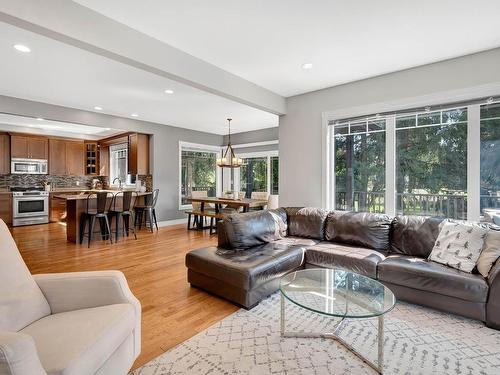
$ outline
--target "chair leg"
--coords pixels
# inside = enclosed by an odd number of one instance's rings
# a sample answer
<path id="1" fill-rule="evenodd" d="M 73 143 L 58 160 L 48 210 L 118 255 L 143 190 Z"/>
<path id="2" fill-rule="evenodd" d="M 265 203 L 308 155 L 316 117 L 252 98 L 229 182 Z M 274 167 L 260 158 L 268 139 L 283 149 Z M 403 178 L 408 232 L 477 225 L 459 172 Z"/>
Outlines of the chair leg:
<path id="1" fill-rule="evenodd" d="M 132 219 L 132 222 L 136 221 L 135 220 L 135 213 L 133 212 L 131 212 L 132 217 L 129 216 L 127 220 L 128 221 Z M 136 232 L 135 230 L 135 226 L 131 226 L 133 227 L 130 227 L 132 231 L 134 235 L 135 240 L 137 240 Z M 128 225 L 130 226 L 130 224 Z"/>
<path id="2" fill-rule="evenodd" d="M 187 230 L 190 230 L 191 228 L 191 215 L 192 214 L 188 213 L 188 217 Z"/>
<path id="3" fill-rule="evenodd" d="M 80 226 L 79 243 L 82 244 L 83 242 L 84 235 L 85 229 L 87 225 L 88 218 L 87 217 L 83 217 L 81 221 Z"/>
<path id="4" fill-rule="evenodd" d="M 212 235 L 213 233 L 214 218 L 212 216 L 210 219 L 210 225 L 209 234 Z"/>
<path id="5" fill-rule="evenodd" d="M 90 246 L 92 234 L 94 230 L 95 220 L 95 216 L 92 216 L 90 219 L 89 227 L 88 238 L 88 248 L 90 248 Z"/>
<path id="6" fill-rule="evenodd" d="M 158 226 L 156 216 L 156 212 L 154 208 L 153 207 L 152 212 L 154 221 L 157 232 L 158 230 Z"/>
<path id="7" fill-rule="evenodd" d="M 147 214 L 150 226 L 150 231 L 153 232 L 153 217 L 152 210 L 148 209 L 150 210 L 147 210 Z"/>
<path id="8" fill-rule="evenodd" d="M 124 215 L 120 215 L 122 222 L 122 228 L 124 235 L 129 236 L 129 221 L 130 215 Z M 126 220 L 125 221 L 125 217 L 123 216 L 126 216 Z"/>
<path id="9" fill-rule="evenodd" d="M 110 228 L 109 221 L 107 216 L 108 215 L 104 216 L 105 224 L 108 232 L 109 238 L 111 244 L 113 243 L 112 238 L 112 236 Z"/>
<path id="10" fill-rule="evenodd" d="M 115 216 L 114 214 L 116 222 L 115 225 L 116 232 L 115 235 L 115 242 L 119 241 L 118 240 L 119 228 L 119 223 L 121 215 L 120 214 L 116 214 Z"/>

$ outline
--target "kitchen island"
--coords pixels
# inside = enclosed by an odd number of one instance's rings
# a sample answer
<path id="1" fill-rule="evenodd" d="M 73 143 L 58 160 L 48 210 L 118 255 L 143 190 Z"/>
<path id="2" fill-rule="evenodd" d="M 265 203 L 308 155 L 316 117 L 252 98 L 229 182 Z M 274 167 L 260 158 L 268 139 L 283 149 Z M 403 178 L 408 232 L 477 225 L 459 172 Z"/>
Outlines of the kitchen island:
<path id="1" fill-rule="evenodd" d="M 80 235 L 80 228 L 82 213 L 86 212 L 88 199 L 89 209 L 95 209 L 96 197 L 94 194 L 89 200 L 88 196 L 96 193 L 98 191 L 85 191 L 87 192 L 74 193 L 70 192 L 54 194 L 53 198 L 58 199 L 65 200 L 66 204 L 66 227 L 67 239 L 69 242 L 78 243 Z M 135 204 L 144 204 L 144 197 L 153 193 L 150 192 L 137 192 L 137 200 Z M 99 190 L 110 193 L 108 199 L 108 204 L 110 204 L 114 194 L 118 192 L 117 190 Z M 121 208 L 122 201 L 121 197 L 118 196 L 116 204 L 117 209 Z M 96 227 L 96 231 L 100 230 L 98 225 Z"/>

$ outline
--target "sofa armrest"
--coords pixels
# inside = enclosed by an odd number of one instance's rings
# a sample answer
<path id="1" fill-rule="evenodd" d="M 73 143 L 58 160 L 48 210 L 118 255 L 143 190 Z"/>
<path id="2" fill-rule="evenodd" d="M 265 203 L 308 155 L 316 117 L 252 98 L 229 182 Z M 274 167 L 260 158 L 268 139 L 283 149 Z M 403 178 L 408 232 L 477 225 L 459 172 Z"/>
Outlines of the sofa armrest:
<path id="1" fill-rule="evenodd" d="M 0 332 L 0 374 L 13 375 L 47 375 L 39 359 L 35 343 L 32 337 L 26 334 L 14 332 Z"/>
<path id="2" fill-rule="evenodd" d="M 488 276 L 489 289 L 489 293 L 488 300 L 486 308 L 486 325 L 492 328 L 500 329 L 500 257 L 493 266 Z"/>
<path id="3" fill-rule="evenodd" d="M 136 356 L 140 353 L 141 337 L 141 306 L 139 301 L 132 293 L 129 287 L 126 279 L 123 273 L 119 271 L 95 271 L 91 272 L 82 272 L 32 275 L 48 302 L 51 309 L 52 314 L 69 311 L 115 304 L 127 303 L 133 305 L 136 317 L 136 327 L 134 331 Z"/>

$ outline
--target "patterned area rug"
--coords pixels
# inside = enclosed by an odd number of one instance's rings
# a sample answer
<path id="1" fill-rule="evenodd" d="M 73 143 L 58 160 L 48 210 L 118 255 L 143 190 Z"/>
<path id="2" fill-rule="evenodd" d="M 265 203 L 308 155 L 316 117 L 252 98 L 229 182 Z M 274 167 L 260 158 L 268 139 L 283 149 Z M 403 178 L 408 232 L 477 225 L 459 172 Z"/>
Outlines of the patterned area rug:
<path id="1" fill-rule="evenodd" d="M 327 339 L 299 338 L 281 338 L 279 333 L 280 317 L 280 294 L 274 294 L 250 311 L 242 309 L 134 371 L 133 375 L 213 374 L 361 374 L 376 374 L 373 370 L 337 342 Z M 398 302 L 396 306 L 385 318 L 385 334 L 384 345 L 385 351 L 384 374 L 500 374 L 500 331 L 489 329 L 480 322 L 406 303 Z M 377 355 L 377 319 L 350 320 L 341 327 L 340 336 L 375 362 Z M 287 301 L 287 330 L 296 330 L 327 332 L 334 322 L 331 318 L 308 312 Z"/>

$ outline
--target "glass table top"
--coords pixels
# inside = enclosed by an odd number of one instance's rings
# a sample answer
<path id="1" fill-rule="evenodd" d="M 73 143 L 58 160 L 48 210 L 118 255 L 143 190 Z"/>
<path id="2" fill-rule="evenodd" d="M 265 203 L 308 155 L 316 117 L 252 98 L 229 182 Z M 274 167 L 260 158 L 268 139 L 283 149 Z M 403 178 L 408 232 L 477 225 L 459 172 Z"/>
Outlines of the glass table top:
<path id="1" fill-rule="evenodd" d="M 282 295 L 295 304 L 309 310 L 326 315 L 349 318 L 362 318 L 375 317 L 387 313 L 395 306 L 395 297 L 391 290 L 379 282 L 368 277 L 340 269 L 306 269 L 293 272 L 284 276 L 279 284 Z"/>

